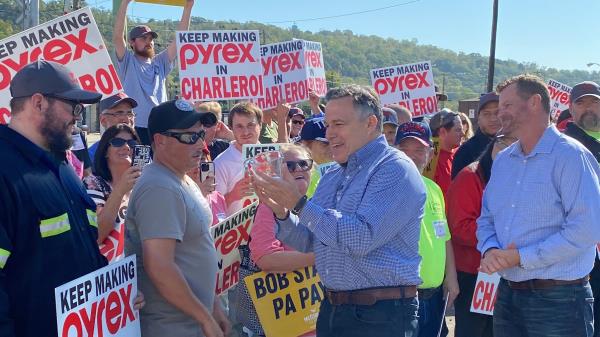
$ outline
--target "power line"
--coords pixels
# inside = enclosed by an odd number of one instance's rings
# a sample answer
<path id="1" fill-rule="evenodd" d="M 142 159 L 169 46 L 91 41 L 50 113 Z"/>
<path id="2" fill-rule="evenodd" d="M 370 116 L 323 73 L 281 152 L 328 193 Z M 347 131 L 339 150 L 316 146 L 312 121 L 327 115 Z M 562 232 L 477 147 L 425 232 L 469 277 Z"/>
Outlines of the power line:
<path id="1" fill-rule="evenodd" d="M 265 22 L 267 24 L 273 24 L 290 23 L 312 21 L 323 20 L 336 18 L 357 15 L 362 14 L 379 11 L 386 9 L 402 6 L 418 2 L 421 0 L 414 0 L 412 1 L 392 4 L 387 6 L 371 9 L 366 10 L 347 13 L 336 15 L 320 17 L 290 20 Z"/>

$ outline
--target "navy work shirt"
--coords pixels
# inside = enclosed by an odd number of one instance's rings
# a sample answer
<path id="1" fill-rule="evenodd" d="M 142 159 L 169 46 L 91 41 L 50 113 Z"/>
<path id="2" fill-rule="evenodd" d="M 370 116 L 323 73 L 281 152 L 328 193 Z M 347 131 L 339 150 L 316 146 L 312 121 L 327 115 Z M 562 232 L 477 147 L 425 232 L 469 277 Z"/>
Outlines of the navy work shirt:
<path id="1" fill-rule="evenodd" d="M 0 336 L 50 336 L 57 335 L 56 313 L 54 295 L 54 288 L 106 265 L 106 259 L 100 254 L 97 243 L 97 227 L 94 203 L 87 195 L 80 180 L 66 161 L 42 149 L 6 125 L 0 125 L 0 152 L 2 159 L 0 166 Z"/>

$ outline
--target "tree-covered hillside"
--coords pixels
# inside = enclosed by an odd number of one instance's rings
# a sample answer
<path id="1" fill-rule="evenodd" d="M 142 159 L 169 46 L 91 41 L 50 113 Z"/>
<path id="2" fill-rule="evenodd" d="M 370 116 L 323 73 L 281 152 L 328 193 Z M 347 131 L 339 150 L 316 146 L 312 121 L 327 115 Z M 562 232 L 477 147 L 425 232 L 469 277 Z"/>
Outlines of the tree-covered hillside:
<path id="1" fill-rule="evenodd" d="M 425 60 L 431 60 L 434 65 L 434 74 L 437 84 L 441 88 L 445 76 L 445 90 L 453 101 L 476 97 L 485 90 L 488 61 L 487 57 L 477 54 L 466 54 L 432 46 L 419 44 L 417 40 L 404 40 L 386 39 L 376 36 L 357 35 L 348 30 L 312 32 L 302 31 L 294 27 L 287 29 L 255 22 L 242 23 L 229 21 L 214 21 L 199 17 L 192 17 L 191 30 L 210 29 L 260 29 L 262 43 L 272 43 L 297 38 L 323 42 L 325 65 L 330 86 L 340 83 L 369 83 L 369 69 Z M 511 60 L 497 60 L 495 80 L 497 82 L 513 75 L 526 72 L 535 73 L 547 79 L 551 78 L 570 85 L 589 79 L 596 80 L 600 79 L 600 72 L 572 71 L 544 67 L 533 63 L 521 63 Z M 0 39 L 20 31 L 14 21 L 19 11 L 13 0 L 0 0 Z M 173 33 L 178 21 L 133 17 L 130 21 L 129 26 L 144 22 L 159 32 L 158 48 L 164 48 L 170 39 L 174 37 Z M 112 27 L 112 11 L 94 8 L 93 12 L 100 30 L 105 38 L 106 45 L 111 51 Z M 60 15 L 63 10 L 63 2 L 51 1 L 41 4 L 40 22 L 46 21 Z M 172 83 L 177 83 L 175 71 L 171 79 Z"/>

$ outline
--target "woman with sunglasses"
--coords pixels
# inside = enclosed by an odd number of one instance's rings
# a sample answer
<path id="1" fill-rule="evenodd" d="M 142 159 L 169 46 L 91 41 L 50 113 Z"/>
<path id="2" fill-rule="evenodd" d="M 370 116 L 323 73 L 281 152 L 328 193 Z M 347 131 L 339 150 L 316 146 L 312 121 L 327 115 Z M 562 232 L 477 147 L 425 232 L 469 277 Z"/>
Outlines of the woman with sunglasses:
<path id="1" fill-rule="evenodd" d="M 87 176 L 84 180 L 88 194 L 94 201 L 97 206 L 98 240 L 101 253 L 108 259 L 109 263 L 119 260 L 124 257 L 124 222 L 130 193 L 141 172 L 139 166 L 132 166 L 132 155 L 134 146 L 139 144 L 139 139 L 133 128 L 125 124 L 117 124 L 107 129 L 101 137 L 94 159 L 94 175 Z"/>
<path id="2" fill-rule="evenodd" d="M 314 265 L 315 258 L 313 253 L 300 253 L 276 239 L 274 227 L 275 219 L 273 212 L 269 207 L 261 203 L 257 211 L 249 245 L 240 249 L 243 263 L 240 267 L 240 291 L 237 292 L 239 308 L 237 312 L 239 321 L 255 335 L 264 336 L 264 332 L 257 317 L 255 309 L 249 296 L 243 278 L 259 271 L 283 273 Z M 311 169 L 313 162 L 307 150 L 299 145 L 283 144 L 281 150 L 284 160 L 282 169 L 287 169 L 295 179 L 301 193 L 306 193 L 309 185 Z M 245 265 L 244 261 L 250 262 Z"/>
<path id="3" fill-rule="evenodd" d="M 517 139 L 506 136 L 497 136 L 488 146 L 477 161 L 472 163 L 460 171 L 448 189 L 446 209 L 449 228 L 451 233 L 460 292 L 454 303 L 455 307 L 456 322 L 455 337 L 493 337 L 492 326 L 492 316 L 484 315 L 470 312 L 471 303 L 481 259 L 481 255 L 477 249 L 477 240 L 476 235 L 477 225 L 476 221 L 481 212 L 483 191 L 490 178 L 492 164 L 497 154 L 512 144 Z"/>

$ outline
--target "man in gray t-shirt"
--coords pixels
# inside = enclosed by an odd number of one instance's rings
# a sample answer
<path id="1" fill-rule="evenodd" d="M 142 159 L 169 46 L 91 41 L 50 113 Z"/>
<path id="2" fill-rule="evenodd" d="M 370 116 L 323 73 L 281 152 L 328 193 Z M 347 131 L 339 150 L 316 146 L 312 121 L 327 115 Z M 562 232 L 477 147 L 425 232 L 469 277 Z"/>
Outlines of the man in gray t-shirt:
<path id="1" fill-rule="evenodd" d="M 127 7 L 132 0 L 123 0 L 116 15 L 113 33 L 113 43 L 117 60 L 117 71 L 123 85 L 125 93 L 137 101 L 138 105 L 134 110 L 136 114 L 135 127 L 142 143 L 149 145 L 151 141 L 148 136 L 147 124 L 150 111 L 153 107 L 167 100 L 166 81 L 167 76 L 172 70 L 177 54 L 175 39 L 171 42 L 165 50 L 155 55 L 154 46 L 158 34 L 145 25 L 136 26 L 129 32 L 127 44 L 124 38 L 124 32 Z M 184 9 L 181 20 L 176 30 L 180 31 L 189 30 L 191 11 L 195 0 L 187 0 Z"/>
<path id="2" fill-rule="evenodd" d="M 145 295 L 146 305 L 140 312 L 143 337 L 182 336 L 224 336 L 229 329 L 229 324 L 215 296 L 217 265 L 217 255 L 209 228 L 212 221 L 211 209 L 197 186 L 185 173 L 197 166 L 204 146 L 204 124 L 214 124 L 215 115 L 197 113 L 189 103 L 181 100 L 174 100 L 163 103 L 152 109 L 149 118 L 149 133 L 153 140 L 154 162 L 145 167 L 131 194 L 126 220 L 126 254 L 137 254 L 139 278 L 138 286 Z"/>

